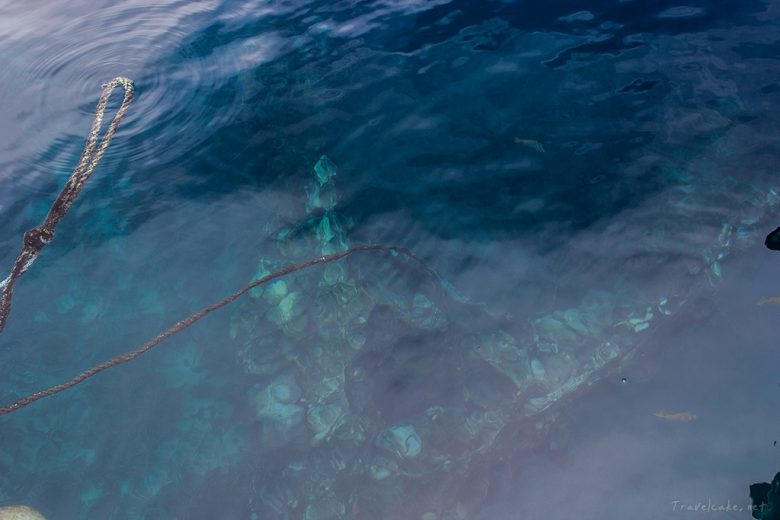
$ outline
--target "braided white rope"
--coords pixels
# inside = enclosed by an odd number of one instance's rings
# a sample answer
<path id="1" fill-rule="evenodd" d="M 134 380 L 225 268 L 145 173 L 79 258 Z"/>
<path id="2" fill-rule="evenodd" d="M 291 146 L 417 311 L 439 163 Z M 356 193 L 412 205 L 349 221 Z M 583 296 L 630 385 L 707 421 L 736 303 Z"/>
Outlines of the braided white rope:
<path id="1" fill-rule="evenodd" d="M 76 167 L 52 206 L 43 223 L 27 231 L 24 235 L 23 246 L 9 275 L 0 284 L 0 332 L 4 329 L 7 318 L 10 311 L 14 285 L 17 279 L 30 268 L 39 255 L 43 247 L 53 239 L 57 224 L 63 219 L 103 156 L 121 121 L 128 109 L 134 94 L 133 81 L 124 77 L 118 77 L 103 85 L 103 90 L 98 102 L 95 115 L 84 150 Z M 107 103 L 113 90 L 120 85 L 124 90 L 124 99 L 114 118 L 108 126 L 100 144 L 96 147 Z"/>

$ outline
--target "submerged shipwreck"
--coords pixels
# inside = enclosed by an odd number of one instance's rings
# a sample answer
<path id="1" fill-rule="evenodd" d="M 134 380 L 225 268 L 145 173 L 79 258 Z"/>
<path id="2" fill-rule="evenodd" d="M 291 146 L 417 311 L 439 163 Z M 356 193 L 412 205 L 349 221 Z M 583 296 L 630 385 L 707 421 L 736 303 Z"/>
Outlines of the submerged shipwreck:
<path id="1" fill-rule="evenodd" d="M 459 294 L 454 287 L 396 256 L 388 263 L 367 255 L 308 270 L 252 290 L 250 297 L 233 310 L 229 335 L 241 344 L 236 360 L 256 382 L 246 394 L 262 436 L 254 441 L 263 461 L 252 506 L 256 518 L 302 518 L 383 517 L 438 519 L 471 518 L 486 496 L 490 462 L 502 449 L 535 442 L 555 418 L 555 403 L 619 369 L 657 325 L 672 316 L 702 289 L 719 284 L 722 262 L 734 251 L 760 239 L 760 217 L 780 201 L 776 191 L 743 187 L 737 195 L 749 204 L 734 221 L 690 221 L 712 237 L 699 258 L 686 259 L 687 272 L 672 285 L 657 284 L 653 293 L 641 292 L 626 279 L 617 280 L 612 291 L 590 290 L 576 307 L 558 309 L 509 328 L 506 318 Z M 337 212 L 336 167 L 327 156 L 320 157 L 306 190 L 307 220 L 276 234 L 277 251 L 260 259 L 257 279 L 292 261 L 346 250 L 349 246 L 348 225 Z M 681 218 L 696 204 L 709 203 L 735 187 L 725 180 L 705 190 L 680 186 L 679 215 L 668 215 L 669 221 Z M 655 230 L 650 229 L 639 246 L 653 259 Z"/>
<path id="2" fill-rule="evenodd" d="M 633 239 L 630 257 L 639 257 L 600 289 L 588 288 L 576 306 L 564 306 L 530 317 L 512 318 L 464 295 L 426 263 L 401 248 L 384 247 L 382 255 L 367 252 L 309 266 L 255 287 L 232 307 L 228 334 L 235 348 L 235 362 L 245 376 L 232 394 L 243 395 L 243 403 L 203 396 L 204 371 L 197 348 L 170 349 L 159 366 L 168 386 L 183 389 L 180 413 L 166 441 L 150 450 L 151 463 L 145 475 L 130 475 L 118 485 L 119 501 L 97 485 L 81 492 L 86 511 L 109 510 L 119 517 L 159 518 L 158 501 L 181 481 L 237 472 L 250 502 L 243 505 L 255 519 L 418 518 L 426 520 L 474 518 L 487 501 L 496 460 L 518 448 L 538 446 L 558 416 L 556 405 L 604 377 L 615 377 L 656 329 L 721 281 L 724 260 L 733 252 L 755 244 L 762 238 L 764 221 L 780 202 L 777 190 L 715 176 L 704 180 L 678 175 L 675 188 L 662 192 L 668 199 L 643 236 Z M 309 259 L 334 257 L 350 250 L 349 221 L 338 213 L 337 166 L 324 154 L 315 165 L 304 193 L 306 218 L 275 233 L 275 248 L 258 260 L 255 282 Z M 57 449 L 59 468 L 88 467 L 96 451 L 79 446 L 75 439 L 53 446 L 35 444 L 54 416 L 28 422 L 18 467 L 33 475 L 48 450 Z M 86 417 L 84 395 L 67 405 L 65 414 Z M 718 205 L 740 208 L 731 212 L 703 212 L 700 208 Z M 696 241 L 670 251 L 668 239 Z M 663 277 L 670 263 L 678 272 L 674 277 Z"/>
<path id="3" fill-rule="evenodd" d="M 507 310 L 466 294 L 442 272 L 433 255 L 427 254 L 424 265 L 387 247 L 381 255 L 367 252 L 299 270 L 256 287 L 230 307 L 229 349 L 243 377 L 227 392 L 217 393 L 208 381 L 218 371 L 202 367 L 202 344 L 170 349 L 158 360 L 162 379 L 169 389 L 177 389 L 176 409 L 161 428 L 163 441 L 137 447 L 146 459 L 142 468 L 121 477 L 112 489 L 91 473 L 98 449 L 83 440 L 100 434 L 84 433 L 98 424 L 89 394 L 70 393 L 60 412 L 19 422 L 10 439 L 21 446 L 16 452 L 0 451 L 0 462 L 35 484 L 13 495 L 11 477 L 0 474 L 4 502 L 16 501 L 15 495 L 37 499 L 62 486 L 62 474 L 75 482 L 100 482 L 75 492 L 86 518 L 171 518 L 164 506 L 187 496 L 200 498 L 186 486 L 209 486 L 212 475 L 234 475 L 237 517 L 293 519 L 386 518 L 433 520 L 474 518 L 488 500 L 496 461 L 519 447 L 542 444 L 560 404 L 605 377 L 615 377 L 656 331 L 720 281 L 728 256 L 762 241 L 768 214 L 776 214 L 780 201 L 771 157 L 740 180 L 702 162 L 687 168 L 697 157 L 668 162 L 663 154 L 637 158 L 637 169 L 664 168 L 656 198 L 633 210 L 633 229 L 615 218 L 586 238 L 629 244 L 621 254 L 620 270 L 537 313 L 504 314 Z M 301 200 L 306 217 L 274 233 L 274 250 L 264 251 L 257 262 L 256 281 L 293 264 L 343 253 L 353 246 L 349 219 L 339 211 L 338 168 L 325 154 L 315 163 Z M 737 130 L 731 134 L 723 130 L 715 152 L 736 163 L 749 139 Z M 516 137 L 514 142 L 537 153 L 547 153 L 541 143 Z M 58 478 L 36 479 L 43 466 Z M 48 235 L 30 243 L 40 249 Z M 109 461 L 113 445 L 101 450 Z"/>
<path id="4" fill-rule="evenodd" d="M 235 349 L 235 362 L 245 376 L 232 394 L 243 395 L 243 403 L 208 397 L 198 390 L 206 374 L 197 348 L 169 349 L 159 367 L 168 386 L 183 389 L 180 413 L 166 441 L 149 450 L 150 466 L 144 475 L 130 475 L 118 485 L 119 501 L 96 485 L 80 493 L 86 511 L 108 508 L 117 517 L 158 518 L 165 511 L 155 504 L 182 480 L 237 472 L 250 498 L 245 507 L 255 519 L 419 518 L 424 520 L 473 518 L 487 502 L 496 460 L 518 448 L 541 444 L 558 414 L 556 404 L 607 376 L 614 377 L 656 329 L 721 280 L 724 260 L 733 252 L 757 243 L 763 236 L 763 223 L 780 201 L 777 191 L 723 177 L 697 178 L 675 174 L 675 188 L 664 191 L 663 213 L 654 215 L 644 235 L 633 240 L 630 257 L 638 258 L 600 289 L 588 288 L 577 304 L 522 318 L 513 318 L 463 294 L 425 262 L 402 248 L 382 247 L 383 255 L 367 252 L 313 265 L 306 260 L 333 258 L 351 249 L 348 220 L 338 213 L 337 166 L 324 154 L 316 163 L 305 189 L 305 218 L 273 235 L 274 249 L 259 259 L 253 288 L 232 306 L 228 334 Z M 44 449 L 34 443 L 48 419 L 31 421 L 24 430 L 36 432 L 22 449 L 19 466 L 32 475 L 49 449 L 57 449 L 59 469 L 89 465 L 96 452 L 73 441 Z M 84 414 L 87 406 L 83 395 L 67 406 L 65 415 Z M 260 285 L 256 284 L 291 265 L 308 265 Z M 700 208 L 718 205 L 740 208 L 730 213 L 704 212 Z M 689 240 L 676 251 L 668 247 L 669 236 L 683 243 Z M 679 272 L 668 279 L 663 274 L 670 264 Z M 33 400 L 70 388 L 61 384 L 52 391 Z M 132 353 L 120 357 L 124 363 L 138 356 Z"/>

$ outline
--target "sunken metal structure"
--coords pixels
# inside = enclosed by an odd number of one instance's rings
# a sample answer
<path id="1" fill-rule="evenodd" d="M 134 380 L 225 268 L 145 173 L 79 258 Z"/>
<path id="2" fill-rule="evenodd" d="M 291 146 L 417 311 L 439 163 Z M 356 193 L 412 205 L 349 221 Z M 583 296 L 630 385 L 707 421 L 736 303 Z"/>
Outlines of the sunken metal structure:
<path id="1" fill-rule="evenodd" d="M 539 438 L 556 416 L 555 404 L 607 375 L 613 375 L 660 323 L 676 314 L 697 290 L 717 285 L 722 275 L 722 264 L 731 251 L 756 240 L 759 217 L 780 201 L 773 188 L 762 193 L 747 187 L 748 213 L 733 222 L 690 223 L 717 231 L 699 258 L 689 262 L 684 282 L 652 294 L 638 294 L 630 283 L 621 282 L 611 291 L 590 291 L 575 308 L 563 308 L 531 318 L 508 333 L 505 320 L 459 294 L 450 286 L 398 266 L 383 271 L 368 261 L 353 258 L 302 273 L 256 288 L 232 316 L 230 334 L 241 346 L 236 360 L 256 381 L 246 396 L 255 413 L 264 463 L 252 506 L 256 518 L 385 518 L 388 510 L 407 518 L 452 519 L 472 518 L 486 492 L 489 464 L 502 449 Z M 259 260 L 257 279 L 292 260 L 342 251 L 349 247 L 348 224 L 337 212 L 336 167 L 327 156 L 320 157 L 306 190 L 306 220 L 300 224 L 277 232 L 276 251 Z M 696 196 L 715 196 L 724 186 L 714 186 L 711 193 L 697 192 Z M 653 251 L 652 229 L 642 247 Z M 681 186 L 683 200 L 695 191 Z"/>

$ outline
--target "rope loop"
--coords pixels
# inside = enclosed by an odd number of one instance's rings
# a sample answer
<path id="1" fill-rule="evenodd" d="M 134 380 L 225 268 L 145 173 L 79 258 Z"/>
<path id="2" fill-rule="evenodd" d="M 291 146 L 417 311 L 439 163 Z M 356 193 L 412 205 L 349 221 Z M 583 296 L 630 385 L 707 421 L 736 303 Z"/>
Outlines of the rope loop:
<path id="1" fill-rule="evenodd" d="M 65 216 L 87 181 L 102 158 L 129 107 L 134 95 L 134 84 L 129 78 L 117 77 L 105 84 L 97 105 L 95 115 L 84 150 L 77 165 L 49 211 L 43 223 L 24 232 L 22 248 L 8 276 L 0 284 L 0 333 L 4 330 L 7 319 L 10 312 L 14 286 L 17 280 L 31 267 L 43 248 L 53 240 L 56 227 Z M 113 90 L 121 86 L 124 90 L 124 97 L 119 109 L 108 126 L 100 144 L 96 147 L 107 103 Z"/>

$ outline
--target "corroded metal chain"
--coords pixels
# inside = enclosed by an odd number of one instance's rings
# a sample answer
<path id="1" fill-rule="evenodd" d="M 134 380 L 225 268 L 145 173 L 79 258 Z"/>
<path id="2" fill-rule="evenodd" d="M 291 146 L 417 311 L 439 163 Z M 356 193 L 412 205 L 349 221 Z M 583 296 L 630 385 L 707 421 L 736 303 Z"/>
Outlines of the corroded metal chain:
<path id="1" fill-rule="evenodd" d="M 118 77 L 103 85 L 103 91 L 97 104 L 95 116 L 84 150 L 78 163 L 67 182 L 50 209 L 43 223 L 27 231 L 24 235 L 22 248 L 7 278 L 0 282 L 0 333 L 4 329 L 11 307 L 11 302 L 14 286 L 19 277 L 30 268 L 39 255 L 44 246 L 53 240 L 56 227 L 66 214 L 103 156 L 122 119 L 127 111 L 132 100 L 134 91 L 132 81 L 123 77 Z M 108 100 L 114 89 L 119 86 L 124 88 L 124 100 L 108 127 L 98 146 L 98 138 Z"/>
<path id="2" fill-rule="evenodd" d="M 357 244 L 342 252 L 314 258 L 309 260 L 289 265 L 257 280 L 236 291 L 223 299 L 208 306 L 180 321 L 154 338 L 133 351 L 122 354 L 88 369 L 65 382 L 40 391 L 35 392 L 6 406 L 0 407 L 0 415 L 11 413 L 36 401 L 62 392 L 109 368 L 129 362 L 150 350 L 172 335 L 190 326 L 212 312 L 232 302 L 245 293 L 254 288 L 281 277 L 316 265 L 334 262 L 360 251 L 379 251 L 407 257 L 419 264 L 423 269 L 437 280 L 441 281 L 438 275 L 421 259 L 405 247 L 374 244 Z"/>

